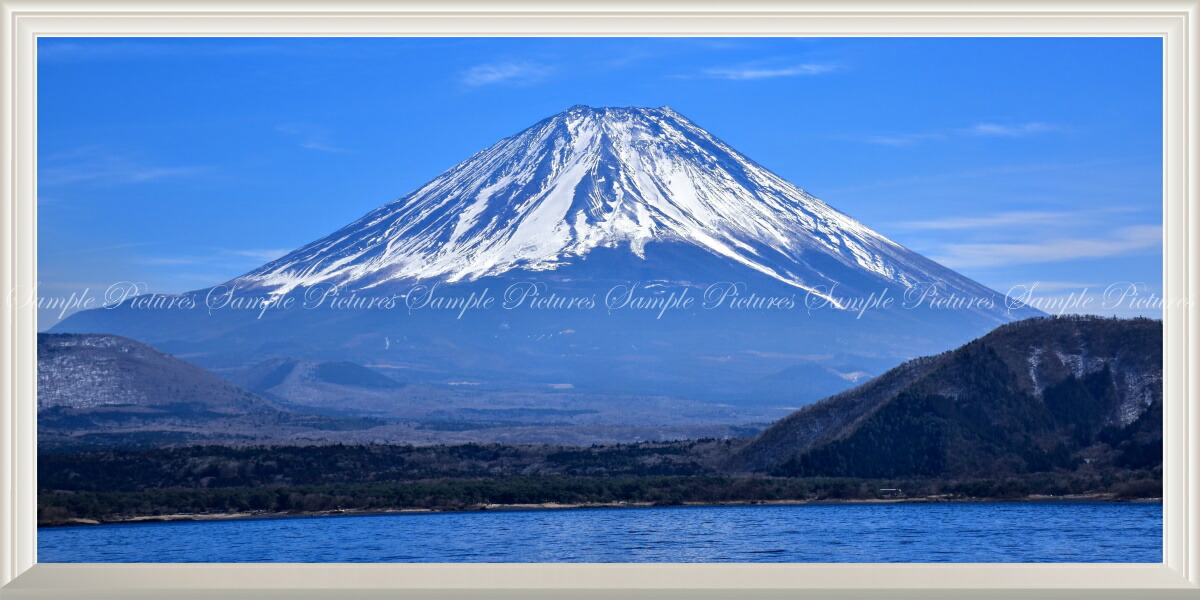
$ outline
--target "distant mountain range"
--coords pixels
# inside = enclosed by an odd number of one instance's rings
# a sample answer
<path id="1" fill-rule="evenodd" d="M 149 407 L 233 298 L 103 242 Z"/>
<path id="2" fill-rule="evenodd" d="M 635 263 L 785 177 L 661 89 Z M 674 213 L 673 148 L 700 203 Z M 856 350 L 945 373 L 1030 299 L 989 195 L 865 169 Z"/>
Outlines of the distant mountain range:
<path id="1" fill-rule="evenodd" d="M 151 296 L 115 308 L 78 312 L 52 329 L 56 332 L 112 333 L 136 339 L 222 372 L 237 371 L 280 356 L 403 368 L 408 382 L 445 383 L 464 380 L 525 387 L 565 386 L 588 393 L 665 396 L 716 403 L 798 405 L 834 393 L 906 359 L 956 346 L 1011 320 L 1040 314 L 894 242 L 767 170 L 671 108 L 595 108 L 575 105 L 481 151 L 421 187 L 325 237 L 224 284 L 186 294 L 196 305 L 187 310 L 144 308 Z M 491 308 L 470 307 L 471 299 L 493 298 Z"/>
<path id="2" fill-rule="evenodd" d="M 586 444 L 750 435 L 762 429 L 769 416 L 665 398 L 599 397 L 546 390 L 517 392 L 493 387 L 415 384 L 411 386 L 354 363 L 277 358 L 266 361 L 226 379 L 132 339 L 100 334 L 39 334 L 39 450 L 45 453 L 92 449 L 129 449 L 192 444 L 278 444 L 373 443 L 434 444 L 481 442 Z"/>

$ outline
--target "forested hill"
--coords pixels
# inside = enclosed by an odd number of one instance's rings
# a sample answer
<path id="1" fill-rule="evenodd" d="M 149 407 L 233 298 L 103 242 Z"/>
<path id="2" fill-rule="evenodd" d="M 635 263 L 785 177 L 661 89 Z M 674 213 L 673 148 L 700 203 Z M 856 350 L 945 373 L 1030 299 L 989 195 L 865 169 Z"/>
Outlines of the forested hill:
<path id="1" fill-rule="evenodd" d="M 786 476 L 925 477 L 985 476 L 1091 467 L 1144 468 L 1161 464 L 1162 414 L 1162 322 L 1157 320 L 1073 316 L 1029 319 L 1001 326 L 985 336 L 941 355 L 912 360 L 863 385 L 804 408 L 774 424 L 736 454 L 733 463 L 740 468 Z"/>

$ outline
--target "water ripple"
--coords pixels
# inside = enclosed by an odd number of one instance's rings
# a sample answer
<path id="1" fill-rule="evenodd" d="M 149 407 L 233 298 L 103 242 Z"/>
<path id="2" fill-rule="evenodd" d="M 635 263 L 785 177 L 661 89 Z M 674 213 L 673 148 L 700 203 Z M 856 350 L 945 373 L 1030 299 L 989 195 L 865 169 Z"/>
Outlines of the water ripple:
<path id="1" fill-rule="evenodd" d="M 37 534 L 40 562 L 758 562 L 1161 562 L 1162 505 L 1150 503 L 976 503 L 972 504 L 875 504 L 633 508 L 379 515 L 166 523 L 137 523 L 40 529 Z"/>

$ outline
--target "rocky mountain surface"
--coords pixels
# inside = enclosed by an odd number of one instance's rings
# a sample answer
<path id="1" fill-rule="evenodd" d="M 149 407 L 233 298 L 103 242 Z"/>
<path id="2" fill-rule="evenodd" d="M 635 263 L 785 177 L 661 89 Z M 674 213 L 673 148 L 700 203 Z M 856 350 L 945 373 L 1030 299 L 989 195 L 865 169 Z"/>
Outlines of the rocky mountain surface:
<path id="1" fill-rule="evenodd" d="M 1094 317 L 1035 318 L 1008 324 L 955 350 L 910 361 L 860 386 L 808 406 L 775 423 L 737 453 L 734 462 L 743 468 L 784 475 L 882 477 L 911 476 L 988 476 L 1095 465 L 1141 468 L 1160 464 L 1162 432 L 1162 322 L 1148 319 L 1123 320 Z"/>

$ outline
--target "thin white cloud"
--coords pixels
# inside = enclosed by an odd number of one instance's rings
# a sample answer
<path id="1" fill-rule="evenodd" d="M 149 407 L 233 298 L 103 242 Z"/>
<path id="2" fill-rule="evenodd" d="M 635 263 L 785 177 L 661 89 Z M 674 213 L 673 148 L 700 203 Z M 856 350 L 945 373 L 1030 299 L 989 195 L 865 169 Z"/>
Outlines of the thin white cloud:
<path id="1" fill-rule="evenodd" d="M 966 133 L 979 136 L 1019 137 L 1062 130 L 1062 126 L 1039 122 L 1028 122 L 1014 125 L 1008 125 L 992 123 L 979 123 L 965 130 Z"/>
<path id="2" fill-rule="evenodd" d="M 136 259 L 133 262 L 144 265 L 157 266 L 173 266 L 199 264 L 206 262 L 207 259 L 200 257 L 176 256 L 178 257 L 156 256 L 154 257 L 144 257 Z"/>
<path id="3" fill-rule="evenodd" d="M 928 141 L 945 141 L 968 137 L 1001 137 L 1016 138 L 1040 134 L 1065 131 L 1065 126 L 1042 122 L 1029 122 L 1013 124 L 1003 124 L 983 122 L 967 127 L 927 132 L 884 134 L 861 137 L 862 141 L 876 144 L 896 146 L 907 146 Z"/>
<path id="4" fill-rule="evenodd" d="M 139 264 L 159 266 L 196 265 L 207 265 L 216 267 L 239 268 L 245 268 L 248 261 L 256 264 L 270 262 L 287 254 L 291 250 L 285 249 L 239 249 L 217 248 L 211 253 L 199 255 L 163 256 L 150 256 L 139 258 L 134 261 Z"/>
<path id="5" fill-rule="evenodd" d="M 982 229 L 995 230 L 1008 227 L 1018 229 L 1037 226 L 1053 226 L 1060 227 L 1066 224 L 1077 225 L 1097 222 L 1098 219 L 1111 219 L 1114 214 L 1133 213 L 1141 212 L 1141 208 L 1116 206 L 1074 211 L 1011 211 L 974 216 L 950 216 L 937 219 L 901 222 L 892 225 L 896 228 L 910 230 L 963 230 Z"/>
<path id="6" fill-rule="evenodd" d="M 279 124 L 275 129 L 280 132 L 296 138 L 302 148 L 319 151 L 339 153 L 348 152 L 330 142 L 328 130 L 321 126 L 299 123 Z"/>
<path id="7" fill-rule="evenodd" d="M 877 144 L 895 146 L 906 146 L 925 141 L 946 139 L 948 136 L 937 133 L 921 133 L 917 134 L 907 134 L 887 135 L 869 136 L 866 141 Z"/>
<path id="8" fill-rule="evenodd" d="M 697 77 L 732 80 L 751 80 L 824 74 L 839 70 L 836 66 L 828 64 L 807 63 L 775 68 L 769 68 L 748 66 L 736 67 L 721 67 L 704 69 Z"/>
<path id="9" fill-rule="evenodd" d="M 503 83 L 531 83 L 543 79 L 554 70 L 549 66 L 530 62 L 501 62 L 476 65 L 461 73 L 460 80 L 463 84 L 474 87 Z"/>
<path id="10" fill-rule="evenodd" d="M 72 39 L 60 38 L 42 38 L 37 49 L 39 62 L 67 63 L 113 61 L 151 61 L 179 58 L 233 58 L 269 56 L 339 58 L 365 58 L 394 57 L 396 49 L 384 46 L 366 45 L 342 38 L 295 38 L 286 40 L 272 39 L 200 39 L 146 38 L 130 39 L 108 38 Z M 428 51 L 430 44 L 443 46 L 454 43 L 447 37 L 435 43 L 427 38 L 422 45 Z"/>
<path id="11" fill-rule="evenodd" d="M 1007 175 L 1028 174 L 1061 171 L 1067 171 L 1100 166 L 1114 166 L 1130 164 L 1129 160 L 1104 159 L 1078 163 L 1044 163 L 1021 165 L 1004 165 L 954 172 L 926 175 L 917 175 L 888 180 L 884 180 L 857 186 L 823 190 L 821 197 L 830 197 L 834 195 L 859 193 L 869 191 L 919 186 L 926 186 L 930 184 L 952 182 Z"/>
<path id="12" fill-rule="evenodd" d="M 83 41 L 73 41 L 45 39 L 38 44 L 38 62 L 90 62 L 110 60 L 149 60 L 185 56 L 244 56 L 294 54 L 298 50 L 294 45 L 280 44 L 273 42 L 195 43 L 180 44 L 167 40 L 117 40 L 91 39 Z"/>
<path id="13" fill-rule="evenodd" d="M 161 242 L 145 241 L 143 242 L 131 242 L 114 244 L 89 248 L 81 250 L 77 249 L 63 249 L 56 247 L 49 248 L 42 252 L 38 252 L 40 257 L 87 254 L 87 255 L 107 253 L 139 247 L 152 246 Z"/>
<path id="14" fill-rule="evenodd" d="M 897 224 L 900 228 L 916 230 L 955 230 L 1056 224 L 1068 220 L 1077 219 L 1082 215 L 1078 212 L 1020 211 L 1013 211 L 973 217 L 949 217 L 938 219 L 922 221 L 910 221 Z"/>
<path id="15" fill-rule="evenodd" d="M 287 249 L 250 249 L 248 250 L 226 250 L 226 252 L 237 256 L 245 257 L 264 262 L 269 262 L 279 258 L 287 254 L 291 250 Z"/>
<path id="16" fill-rule="evenodd" d="M 125 156 L 110 153 L 96 147 L 87 147 L 43 158 L 38 169 L 38 186 L 48 187 L 75 184 L 94 184 L 103 185 L 141 183 L 168 178 L 197 175 L 207 171 L 207 167 L 193 166 L 171 166 L 153 165 Z"/>
<path id="17" fill-rule="evenodd" d="M 1036 281 L 1026 281 L 1014 282 L 1003 285 L 994 286 L 994 289 L 1001 290 L 1011 290 L 1015 288 L 1024 289 L 1033 289 L 1038 292 L 1042 293 L 1065 292 L 1074 292 L 1086 289 L 1101 289 L 1105 288 L 1105 284 L 1093 282 L 1047 281 L 1038 280 Z"/>
<path id="18" fill-rule="evenodd" d="M 1111 231 L 1106 239 L 1085 239 L 1065 238 L 1017 243 L 970 243 L 946 245 L 939 254 L 930 257 L 934 260 L 955 269 L 1041 263 L 1062 262 L 1073 260 L 1111 257 L 1129 254 L 1162 246 L 1162 227 L 1153 225 L 1139 225 L 1121 228 Z"/>

